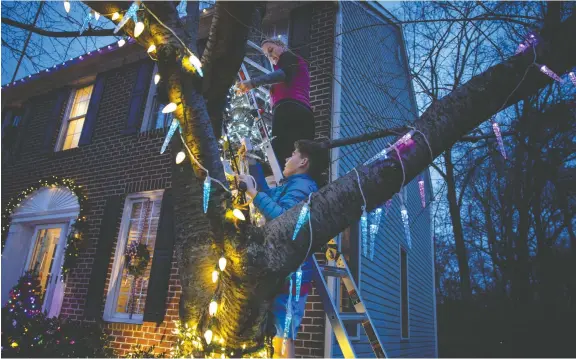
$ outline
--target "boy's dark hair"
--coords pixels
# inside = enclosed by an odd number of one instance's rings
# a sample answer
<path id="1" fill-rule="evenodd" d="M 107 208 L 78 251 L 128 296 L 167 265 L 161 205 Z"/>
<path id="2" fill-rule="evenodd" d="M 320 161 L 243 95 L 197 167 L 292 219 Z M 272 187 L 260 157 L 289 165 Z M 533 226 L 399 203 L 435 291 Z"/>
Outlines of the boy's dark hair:
<path id="1" fill-rule="evenodd" d="M 308 175 L 318 183 L 319 187 L 325 181 L 324 174 L 327 171 L 329 163 L 329 151 L 320 143 L 310 140 L 299 140 L 295 142 L 295 149 L 299 151 L 301 155 L 309 160 L 309 164 Z"/>

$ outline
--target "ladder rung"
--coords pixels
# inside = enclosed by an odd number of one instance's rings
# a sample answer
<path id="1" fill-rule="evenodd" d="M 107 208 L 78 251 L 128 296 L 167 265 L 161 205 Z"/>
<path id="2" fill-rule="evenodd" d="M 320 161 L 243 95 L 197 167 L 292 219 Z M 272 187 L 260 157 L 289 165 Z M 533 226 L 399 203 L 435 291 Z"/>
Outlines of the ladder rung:
<path id="1" fill-rule="evenodd" d="M 360 322 L 366 319 L 367 317 L 365 313 L 358 313 L 352 312 L 348 313 L 344 313 L 340 312 L 339 315 L 342 321 L 349 321 Z"/>
<path id="2" fill-rule="evenodd" d="M 337 277 L 347 277 L 348 275 L 346 270 L 345 269 L 333 266 L 322 266 L 322 270 L 324 274 L 324 275 L 328 276 Z"/>

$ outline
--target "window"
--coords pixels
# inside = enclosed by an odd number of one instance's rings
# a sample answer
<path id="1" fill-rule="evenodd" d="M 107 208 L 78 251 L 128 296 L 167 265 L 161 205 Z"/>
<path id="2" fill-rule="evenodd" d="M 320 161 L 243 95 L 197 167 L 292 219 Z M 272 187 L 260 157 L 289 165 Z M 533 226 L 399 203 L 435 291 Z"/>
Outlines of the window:
<path id="1" fill-rule="evenodd" d="M 104 320 L 116 322 L 139 323 L 143 322 L 143 315 L 145 306 L 152 260 L 160 212 L 163 190 L 129 195 L 125 202 L 116 251 L 106 302 L 104 314 Z M 150 260 L 144 274 L 140 277 L 135 277 L 129 274 L 125 264 L 125 253 L 128 247 L 138 242 L 146 245 L 150 253 Z"/>
<path id="2" fill-rule="evenodd" d="M 71 100 L 68 106 L 62 125 L 56 148 L 57 151 L 70 149 L 78 147 L 79 140 L 82 132 L 84 121 L 88 108 L 93 88 L 93 84 L 85 87 L 77 89 L 71 93 Z"/>
<path id="3" fill-rule="evenodd" d="M 409 311 L 408 292 L 407 251 L 401 247 L 400 250 L 400 259 L 401 275 L 400 279 L 401 283 L 401 338 L 405 339 L 409 339 Z"/>
<path id="4" fill-rule="evenodd" d="M 143 132 L 151 130 L 169 127 L 173 118 L 173 113 L 167 114 L 162 113 L 162 109 L 166 106 L 166 103 L 162 103 L 158 101 L 158 97 L 154 80 L 158 70 L 157 66 L 155 66 L 153 71 L 148 94 L 141 131 Z"/>
<path id="5" fill-rule="evenodd" d="M 359 225 L 357 223 L 352 225 L 342 232 L 341 239 L 341 251 L 345 258 L 348 265 L 349 269 L 358 288 L 360 291 L 360 246 Z M 340 280 L 340 311 L 345 313 L 348 312 L 356 312 L 343 282 Z M 345 322 L 344 325 L 345 327 L 351 340 L 360 340 L 360 323 L 355 323 Z"/>

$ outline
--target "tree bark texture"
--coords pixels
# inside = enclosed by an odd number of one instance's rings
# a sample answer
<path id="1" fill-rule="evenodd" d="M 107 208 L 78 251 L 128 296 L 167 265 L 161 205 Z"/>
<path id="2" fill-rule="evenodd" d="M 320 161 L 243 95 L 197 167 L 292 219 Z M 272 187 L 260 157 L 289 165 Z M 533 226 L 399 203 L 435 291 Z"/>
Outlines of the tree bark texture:
<path id="1" fill-rule="evenodd" d="M 220 190 L 213 191 L 208 214 L 209 226 L 199 213 L 201 181 L 178 182 L 186 176 L 191 176 L 190 171 L 175 181 L 176 198 L 183 197 L 177 205 L 177 251 L 180 275 L 189 294 L 183 297 L 183 319 L 197 325 L 200 332 L 209 327 L 219 337 L 223 337 L 228 348 L 260 345 L 265 331 L 263 324 L 270 301 L 288 273 L 295 270 L 305 257 L 310 238 L 308 228 L 304 227 L 295 241 L 290 241 L 302 203 L 261 228 L 239 228 L 240 232 L 232 229 L 225 219 L 225 209 L 230 205 L 226 195 Z M 427 167 L 434 158 L 450 147 L 463 136 L 498 111 L 504 104 L 509 105 L 553 81 L 532 65 L 532 53 L 527 53 L 510 59 L 473 78 L 444 98 L 434 103 L 413 125 L 425 135 L 416 134 L 414 147 L 402 153 L 401 162 L 396 159 L 377 161 L 368 166 L 359 166 L 360 184 L 367 195 L 367 211 L 375 208 L 399 191 L 402 183 L 407 183 Z M 245 26 L 253 17 L 256 6 L 251 3 L 230 3 L 218 4 L 206 52 L 203 57 L 205 76 L 200 86 L 198 77 L 188 68 L 180 66 L 181 46 L 154 19 L 148 18 L 149 29 L 136 40 L 146 49 L 153 40 L 158 50 L 160 74 L 167 82 L 170 101 L 184 101 L 175 114 L 182 126 L 185 140 L 198 160 L 209 170 L 212 177 L 224 179 L 214 132 L 207 107 L 218 109 L 235 77 L 244 54 L 245 42 L 248 31 Z M 311 212 L 313 251 L 360 218 L 362 202 L 356 175 L 353 171 L 312 195 Z M 543 42 L 537 49 L 539 63 L 544 63 L 558 73 L 563 73 L 576 64 L 576 44 L 571 37 L 576 31 L 576 16 L 572 16 L 559 26 L 561 31 L 549 34 L 542 32 Z M 211 282 L 210 276 L 219 255 L 218 250 L 228 259 L 228 265 L 218 281 L 218 289 Z M 116 2 L 108 3 L 90 2 L 91 7 L 105 15 L 128 7 L 127 3 Z M 211 322 L 207 319 L 208 297 L 215 293 L 219 295 L 219 314 Z M 163 20 L 175 22 L 175 15 L 166 10 L 173 4 L 151 3 Z M 196 176 L 203 180 L 204 173 L 194 166 Z"/>

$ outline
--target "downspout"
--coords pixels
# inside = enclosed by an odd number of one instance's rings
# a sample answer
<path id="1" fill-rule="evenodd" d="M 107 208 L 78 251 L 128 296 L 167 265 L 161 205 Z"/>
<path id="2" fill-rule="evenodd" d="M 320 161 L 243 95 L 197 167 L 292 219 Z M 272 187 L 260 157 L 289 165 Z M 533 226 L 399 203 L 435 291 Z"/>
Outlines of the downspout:
<path id="1" fill-rule="evenodd" d="M 334 55 L 334 75 L 332 85 L 332 103 L 331 126 L 331 140 L 340 139 L 341 90 L 342 68 L 341 58 L 342 60 L 342 36 L 338 36 L 342 31 L 342 3 L 336 2 L 337 9 L 334 33 L 333 51 Z M 332 328 L 329 319 L 325 315 L 325 327 L 324 358 L 331 358 L 333 353 L 333 344 L 334 338 Z M 339 148 L 332 148 L 330 154 L 331 161 L 330 170 L 330 182 L 337 180 L 339 176 L 338 166 L 339 168 Z M 338 289 L 340 284 L 336 277 L 327 278 L 328 292 L 331 293 L 333 298 L 337 298 Z M 337 239 L 339 251 L 340 249 L 340 239 L 339 236 Z"/>

